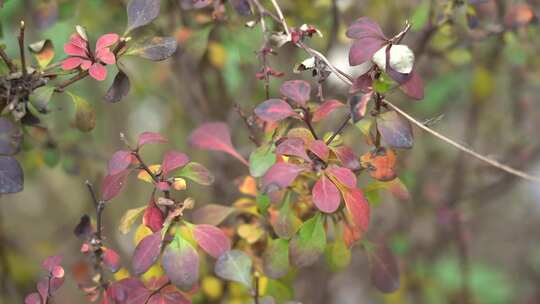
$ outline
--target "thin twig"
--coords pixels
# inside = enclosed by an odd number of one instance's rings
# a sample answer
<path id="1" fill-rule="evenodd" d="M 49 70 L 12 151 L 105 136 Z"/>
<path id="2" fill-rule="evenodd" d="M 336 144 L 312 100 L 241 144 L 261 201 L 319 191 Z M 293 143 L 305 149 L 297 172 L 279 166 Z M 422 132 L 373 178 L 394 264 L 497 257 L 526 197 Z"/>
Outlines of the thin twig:
<path id="1" fill-rule="evenodd" d="M 506 172 L 517 176 L 534 183 L 540 184 L 540 178 L 515 169 L 506 165 L 500 163 L 476 152 L 437 132 L 427 127 L 419 121 L 414 118 L 398 107 L 393 104 L 387 100 L 384 100 L 384 104 L 391 108 L 400 114 L 412 123 L 418 127 L 436 137 L 441 140 L 470 155 L 494 167 Z"/>
<path id="2" fill-rule="evenodd" d="M 271 0 L 272 3 L 277 13 L 279 19 L 282 24 L 282 25 L 287 36 L 290 36 L 290 32 L 281 9 L 277 2 L 277 0 Z"/>
<path id="3" fill-rule="evenodd" d="M 341 124 L 338 128 L 331 136 L 328 140 L 327 139 L 326 145 L 330 145 L 336 137 L 338 135 L 345 129 L 348 124 L 350 119 L 351 119 L 352 115 L 349 113 L 345 118 Z"/>
<path id="4" fill-rule="evenodd" d="M 303 119 L 308 128 L 315 140 L 317 140 L 319 139 L 314 128 L 312 124 L 312 118 L 309 109 L 305 108 L 302 108 L 302 109 L 304 113 L 304 119 Z"/>
<path id="5" fill-rule="evenodd" d="M 25 31 L 25 22 L 21 20 L 20 23 L 20 31 L 18 39 L 19 45 L 21 63 L 22 76 L 23 74 L 24 78 L 27 74 L 27 71 L 25 53 L 24 47 Z"/>

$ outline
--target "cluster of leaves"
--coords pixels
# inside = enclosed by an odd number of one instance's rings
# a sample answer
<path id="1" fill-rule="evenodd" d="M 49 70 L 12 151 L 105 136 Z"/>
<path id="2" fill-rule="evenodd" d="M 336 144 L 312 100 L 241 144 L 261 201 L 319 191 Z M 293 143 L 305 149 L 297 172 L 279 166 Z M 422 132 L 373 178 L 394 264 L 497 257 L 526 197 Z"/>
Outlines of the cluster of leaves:
<path id="1" fill-rule="evenodd" d="M 96 125 L 96 115 L 91 104 L 82 97 L 65 89 L 70 85 L 88 76 L 100 81 L 105 79 L 107 75 L 106 65 L 115 65 L 117 71 L 112 84 L 104 97 L 105 101 L 113 103 L 121 101 L 128 93 L 130 88 L 129 76 L 122 69 L 119 59 L 124 56 L 136 56 L 155 61 L 160 61 L 169 57 L 176 51 L 177 45 L 176 39 L 172 37 L 140 37 L 132 38 L 131 33 L 156 19 L 160 10 L 160 0 L 131 0 L 127 6 L 128 19 L 126 29 L 122 36 L 115 33 L 106 34 L 99 37 L 93 49 L 90 43 L 90 36 L 82 26 L 77 26 L 76 31 L 64 46 L 64 51 L 68 58 L 54 63 L 55 52 L 52 41 L 48 39 L 29 44 L 28 49 L 34 56 L 36 66 L 22 66 L 25 61 L 21 61 L 21 67 L 17 68 L 10 60 L 11 67 L 5 75 L 0 75 L 0 85 L 2 89 L 0 96 L 0 113 L 5 117 L 1 117 L 0 130 L 2 140 L 1 159 L 3 165 L 0 177 L 0 193 L 14 193 L 23 190 L 23 173 L 16 159 L 2 155 L 14 155 L 19 151 L 18 147 L 22 139 L 23 128 L 42 128 L 38 114 L 45 114 L 49 112 L 49 103 L 56 94 L 67 93 L 73 102 L 75 109 L 74 126 L 83 132 L 90 132 Z M 24 24 L 21 28 L 21 37 L 24 37 Z M 60 83 L 60 79 L 70 76 L 67 80 Z M 21 53 L 26 52 L 21 43 Z"/>
<path id="2" fill-rule="evenodd" d="M 48 303 L 48 300 L 53 297 L 56 291 L 63 285 L 65 272 L 63 267 L 60 265 L 62 260 L 62 256 L 51 256 L 44 260 L 41 266 L 47 271 L 47 275 L 43 278 L 37 283 L 37 292 L 32 293 L 28 295 L 25 299 L 25 304 L 43 304 Z"/>

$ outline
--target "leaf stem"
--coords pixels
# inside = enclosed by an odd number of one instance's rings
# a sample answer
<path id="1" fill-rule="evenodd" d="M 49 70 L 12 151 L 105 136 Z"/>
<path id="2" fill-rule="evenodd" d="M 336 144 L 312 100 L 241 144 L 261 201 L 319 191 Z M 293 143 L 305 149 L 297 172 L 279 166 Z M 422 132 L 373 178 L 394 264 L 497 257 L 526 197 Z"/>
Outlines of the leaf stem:
<path id="1" fill-rule="evenodd" d="M 20 23 L 20 29 L 18 39 L 20 54 L 21 64 L 21 68 L 23 77 L 26 77 L 27 75 L 26 59 L 25 54 L 24 46 L 25 32 L 25 22 L 21 20 Z"/>

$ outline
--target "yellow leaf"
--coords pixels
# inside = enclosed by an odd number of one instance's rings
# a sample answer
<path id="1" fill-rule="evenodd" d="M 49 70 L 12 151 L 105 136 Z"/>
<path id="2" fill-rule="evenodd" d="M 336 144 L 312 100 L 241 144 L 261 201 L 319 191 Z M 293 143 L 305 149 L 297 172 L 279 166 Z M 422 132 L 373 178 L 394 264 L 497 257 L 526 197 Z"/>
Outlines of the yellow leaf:
<path id="1" fill-rule="evenodd" d="M 239 191 L 244 194 L 255 196 L 257 195 L 257 184 L 255 178 L 254 178 L 250 176 L 246 176 L 242 181 L 239 186 Z"/>
<path id="2" fill-rule="evenodd" d="M 164 275 L 164 271 L 160 264 L 161 263 L 156 263 L 150 267 L 141 277 L 143 280 L 143 281 L 147 282 L 151 280 L 153 278 L 158 278 Z"/>
<path id="3" fill-rule="evenodd" d="M 221 281 L 215 277 L 213 276 L 207 276 L 203 278 L 201 285 L 202 290 L 205 295 L 211 300 L 215 300 L 220 299 L 223 293 L 223 285 Z"/>
<path id="4" fill-rule="evenodd" d="M 137 228 L 137 229 L 134 236 L 134 241 L 135 245 L 139 244 L 142 239 L 147 236 L 153 233 L 152 232 L 146 225 L 142 224 L 140 224 Z"/>
<path id="5" fill-rule="evenodd" d="M 186 188 L 186 180 L 182 178 L 179 177 L 175 177 L 177 178 L 174 178 L 172 185 L 173 188 L 178 191 L 185 190 Z"/>
<path id="6" fill-rule="evenodd" d="M 123 216 L 122 217 L 120 221 L 119 229 L 122 234 L 127 234 L 131 228 L 132 225 L 143 212 L 146 208 L 146 205 L 141 207 L 127 210 Z"/>
<path id="7" fill-rule="evenodd" d="M 120 270 L 115 273 L 114 274 L 114 280 L 117 281 L 130 277 L 130 273 L 129 272 L 126 268 L 122 267 Z"/>
<path id="8" fill-rule="evenodd" d="M 137 176 L 137 178 L 141 180 L 149 183 L 153 183 L 153 180 L 151 176 L 144 170 L 140 170 Z M 154 164 L 156 165 L 151 165 L 148 167 L 151 172 L 155 175 L 161 172 L 161 165 L 159 164 Z"/>
<path id="9" fill-rule="evenodd" d="M 208 45 L 208 57 L 211 64 L 215 67 L 219 69 L 223 68 L 227 59 L 227 54 L 225 48 L 220 44 L 216 42 L 209 42 Z"/>
<path id="10" fill-rule="evenodd" d="M 256 204 L 254 200 L 249 198 L 239 198 L 233 205 L 234 207 L 243 212 L 253 214 L 258 216 L 258 212 Z"/>
<path id="11" fill-rule="evenodd" d="M 239 225 L 237 231 L 239 236 L 244 239 L 250 244 L 252 244 L 258 241 L 264 234 L 264 230 L 263 230 L 256 224 L 241 224 L 243 225 Z"/>

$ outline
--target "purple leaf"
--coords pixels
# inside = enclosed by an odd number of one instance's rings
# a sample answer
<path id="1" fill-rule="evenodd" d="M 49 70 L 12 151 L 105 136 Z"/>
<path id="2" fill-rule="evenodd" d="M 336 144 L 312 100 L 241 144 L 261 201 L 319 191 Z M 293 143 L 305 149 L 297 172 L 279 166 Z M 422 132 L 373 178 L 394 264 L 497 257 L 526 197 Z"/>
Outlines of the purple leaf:
<path id="1" fill-rule="evenodd" d="M 248 0 L 231 0 L 229 1 L 237 13 L 242 16 L 248 16 L 252 14 L 251 8 Z"/>
<path id="2" fill-rule="evenodd" d="M 131 163 L 135 161 L 136 160 L 134 156 L 132 155 L 131 151 L 125 150 L 121 150 L 116 152 L 115 152 L 111 158 L 108 163 L 108 174 L 110 175 L 114 175 L 119 173 L 123 171 L 129 167 Z"/>
<path id="3" fill-rule="evenodd" d="M 163 143 L 167 143 L 168 141 L 167 139 L 160 134 L 155 132 L 144 132 L 139 135 L 137 147 L 140 148 L 145 145 L 148 144 Z"/>
<path id="4" fill-rule="evenodd" d="M 327 213 L 331 213 L 335 212 L 338 208 L 341 200 L 340 196 L 339 191 L 335 185 L 323 174 L 315 184 L 312 190 L 312 195 L 313 201 L 316 207 L 321 211 Z"/>
<path id="5" fill-rule="evenodd" d="M 255 108 L 254 113 L 261 119 L 268 122 L 277 122 L 286 118 L 297 115 L 296 113 L 287 102 L 281 99 L 269 99 L 259 105 Z"/>
<path id="6" fill-rule="evenodd" d="M 391 293 L 399 289 L 400 283 L 400 278 L 398 264 L 391 250 L 383 243 L 377 243 L 374 250 L 368 253 L 370 262 L 370 276 L 372 284 L 383 293 Z"/>
<path id="7" fill-rule="evenodd" d="M 138 276 L 142 274 L 148 270 L 157 260 L 160 254 L 162 241 L 161 236 L 161 231 L 158 231 L 150 235 L 149 235 L 142 239 L 135 249 L 132 260 L 132 266 L 134 274 Z"/>
<path id="8" fill-rule="evenodd" d="M 112 296 L 115 301 L 117 301 L 113 303 L 139 304 L 145 304 L 147 300 L 151 293 L 139 279 L 133 278 L 127 278 L 113 283 L 111 287 L 112 292 Z"/>
<path id="9" fill-rule="evenodd" d="M 355 95 L 351 97 L 349 101 L 350 103 L 352 118 L 353 123 L 355 123 L 362 119 L 365 116 L 369 102 L 370 101 L 373 94 L 373 90 L 361 96 Z"/>
<path id="10" fill-rule="evenodd" d="M 160 9 L 160 0 L 131 0 L 127 6 L 127 13 L 128 19 L 126 33 L 132 30 L 145 25 L 151 22 L 158 17 Z"/>
<path id="11" fill-rule="evenodd" d="M 317 122 L 320 121 L 326 117 L 337 109 L 345 105 L 338 100 L 332 99 L 333 100 L 328 100 L 324 102 L 317 108 L 313 114 L 312 119 L 313 122 Z"/>
<path id="12" fill-rule="evenodd" d="M 171 243 L 165 248 L 162 259 L 162 266 L 165 272 L 173 284 L 180 288 L 182 290 L 187 291 L 191 290 L 198 280 L 199 276 L 199 256 L 197 252 L 189 242 L 182 238 L 178 232 Z"/>
<path id="13" fill-rule="evenodd" d="M 299 138 L 287 138 L 278 145 L 275 150 L 275 153 L 279 155 L 294 156 L 303 159 L 308 162 L 311 162 L 311 160 L 307 154 L 304 145 L 304 141 Z"/>
<path id="14" fill-rule="evenodd" d="M 0 117 L 0 155 L 12 155 L 18 153 L 20 149 L 20 145 L 23 135 L 22 131 L 16 124 L 4 117 Z"/>
<path id="15" fill-rule="evenodd" d="M 292 80 L 286 82 L 281 85 L 280 90 L 281 94 L 286 97 L 294 101 L 301 106 L 305 106 L 307 102 L 310 98 L 311 87 L 309 83 L 303 80 Z"/>
<path id="16" fill-rule="evenodd" d="M 341 146 L 341 147 L 332 148 L 332 150 L 336 155 L 339 160 L 343 166 L 353 171 L 358 170 L 362 167 L 361 166 L 359 159 L 353 150 L 349 147 L 345 146 Z"/>
<path id="17" fill-rule="evenodd" d="M 125 183 L 130 171 L 129 170 L 125 170 L 113 175 L 107 175 L 103 180 L 101 188 L 101 197 L 103 201 L 108 201 L 115 197 L 119 194 Z"/>
<path id="18" fill-rule="evenodd" d="M 395 111 L 388 111 L 377 116 L 377 127 L 384 141 L 390 146 L 394 148 L 410 149 L 413 145 L 413 138 L 412 127 L 409 121 L 404 118 Z"/>
<path id="19" fill-rule="evenodd" d="M 347 37 L 353 39 L 374 38 L 378 38 L 384 40 L 386 38 L 382 30 L 378 24 L 367 17 L 361 17 L 354 22 L 354 23 L 350 25 L 346 33 Z"/>
<path id="20" fill-rule="evenodd" d="M 174 151 L 169 151 L 165 154 L 161 168 L 162 170 L 162 175 L 167 176 L 169 172 L 170 172 L 178 168 L 185 166 L 189 161 L 189 157 L 185 154 L 180 152 Z"/>
<path id="21" fill-rule="evenodd" d="M 410 76 L 409 80 L 408 80 L 400 86 L 400 88 L 405 94 L 414 99 L 418 100 L 422 100 L 424 97 L 424 85 L 423 81 L 417 72 L 413 69 Z"/>
<path id="22" fill-rule="evenodd" d="M 373 81 L 369 72 L 364 74 L 355 79 L 349 91 L 350 94 L 355 94 L 358 92 L 367 93 L 373 90 L 372 85 L 373 87 Z"/>
<path id="23" fill-rule="evenodd" d="M 245 165 L 249 166 L 248 162 L 244 158 L 243 156 L 239 154 L 233 146 L 228 126 L 224 123 L 220 122 L 212 122 L 210 123 L 206 123 L 200 126 L 194 131 L 193 131 L 188 140 L 190 145 L 196 148 L 201 149 L 217 151 L 221 151 L 229 154 L 241 161 Z"/>
<path id="24" fill-rule="evenodd" d="M 84 214 L 80 219 L 78 224 L 77 225 L 74 230 L 74 234 L 79 238 L 85 240 L 94 233 L 93 227 L 92 227 L 90 218 L 88 215 Z"/>
<path id="25" fill-rule="evenodd" d="M 352 46 L 349 52 L 349 64 L 352 66 L 360 65 L 361 64 L 372 59 L 373 55 L 387 42 L 379 38 L 367 37 L 361 40 L 355 41 Z"/>
<path id="26" fill-rule="evenodd" d="M 46 258 L 42 263 L 42 267 L 48 271 L 49 273 L 52 272 L 55 267 L 60 266 L 60 264 L 63 258 L 61 255 L 57 255 L 55 256 L 51 256 Z"/>
<path id="27" fill-rule="evenodd" d="M 289 186 L 304 169 L 298 165 L 282 162 L 280 162 L 273 165 L 262 178 L 262 185 L 264 192 L 271 192 L 272 190 L 285 188 Z"/>
<path id="28" fill-rule="evenodd" d="M 10 156 L 0 156 L 0 194 L 15 193 L 22 191 L 24 182 L 23 172 L 21 167 L 18 161 L 14 158 Z"/>
<path id="29" fill-rule="evenodd" d="M 104 100 L 111 103 L 115 103 L 120 101 L 129 93 L 130 87 L 130 82 L 129 78 L 126 73 L 119 69 L 111 86 L 109 88 L 105 96 L 104 95 Z"/>
<path id="30" fill-rule="evenodd" d="M 202 225 L 196 225 L 193 231 L 193 235 L 199 246 L 207 253 L 213 257 L 217 258 L 225 252 L 230 250 L 231 245 L 228 238 L 222 230 L 213 226 L 204 224 Z"/>
<path id="31" fill-rule="evenodd" d="M 162 227 L 163 227 L 164 219 L 163 215 L 161 211 L 156 205 L 154 201 L 152 201 L 154 200 L 150 201 L 146 209 L 145 210 L 143 217 L 143 224 L 147 226 L 149 228 L 154 232 L 161 231 Z"/>

